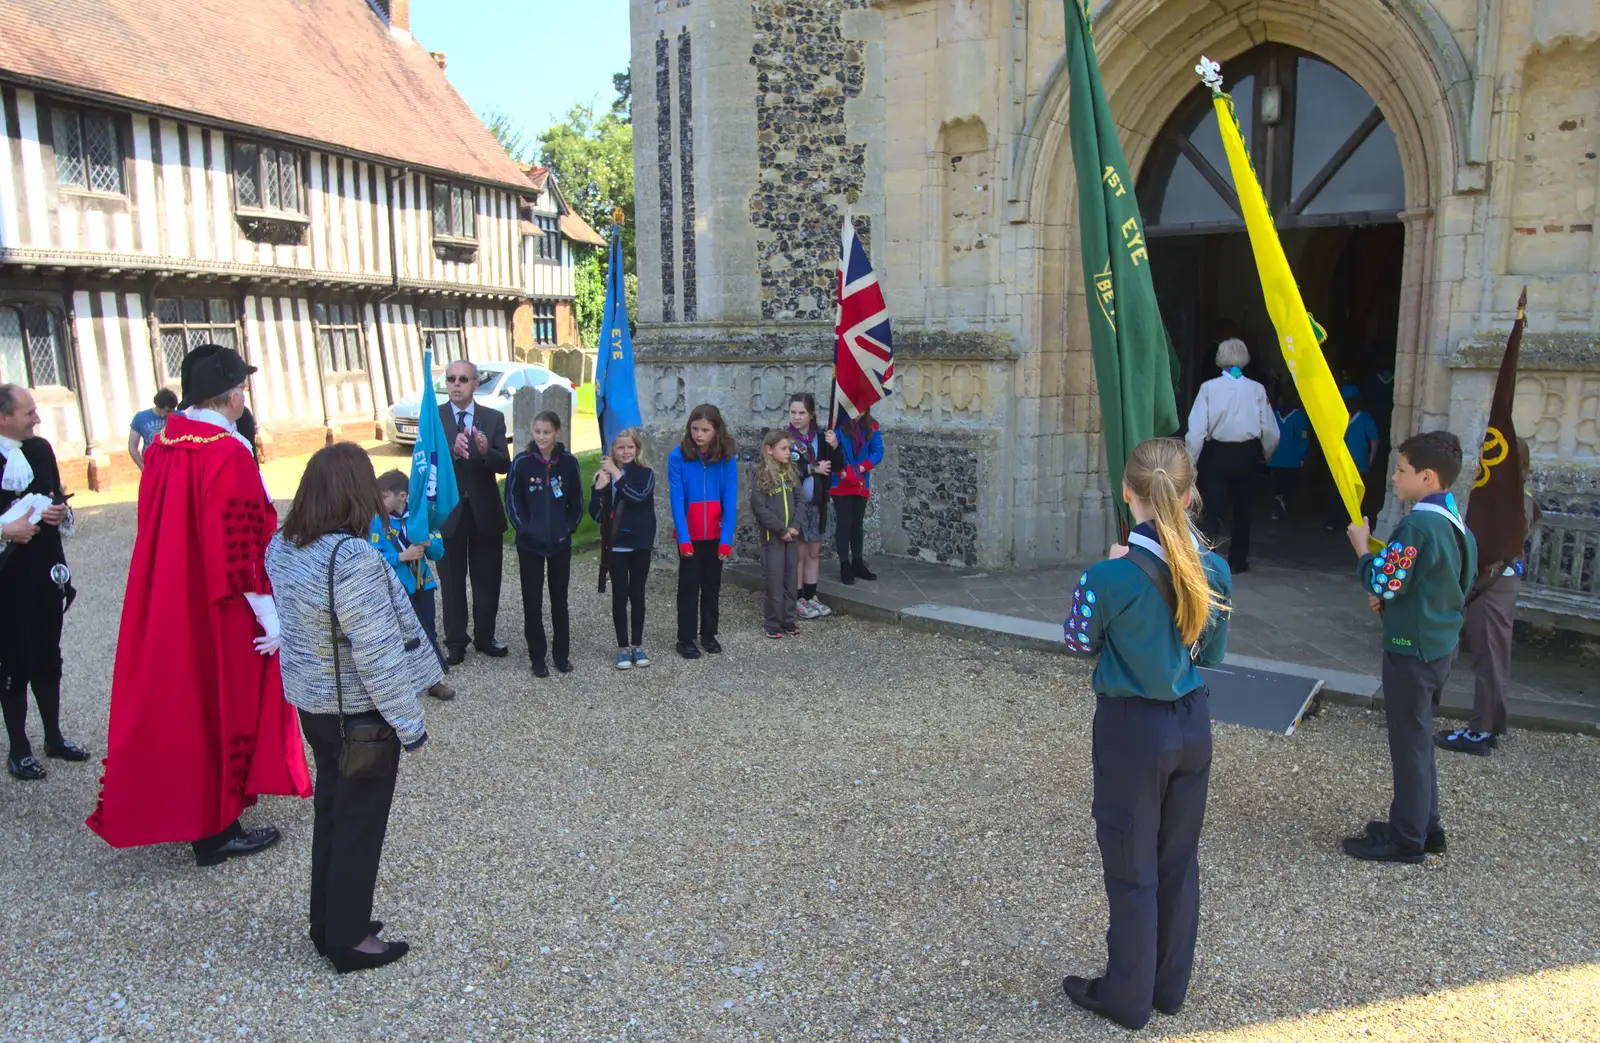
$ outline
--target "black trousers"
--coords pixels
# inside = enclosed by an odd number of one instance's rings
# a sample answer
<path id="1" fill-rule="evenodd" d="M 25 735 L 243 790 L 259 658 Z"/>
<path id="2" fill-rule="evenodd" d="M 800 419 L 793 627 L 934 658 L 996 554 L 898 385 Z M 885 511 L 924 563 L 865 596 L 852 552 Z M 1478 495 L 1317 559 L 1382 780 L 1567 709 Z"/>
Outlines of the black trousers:
<path id="1" fill-rule="evenodd" d="M 1236 443 L 1206 441 L 1198 462 L 1198 483 L 1204 506 L 1202 527 L 1209 541 L 1216 543 L 1225 516 L 1231 517 L 1231 535 L 1228 551 L 1229 566 L 1237 568 L 1248 564 L 1251 525 L 1257 474 L 1263 460 L 1262 447 L 1258 438 Z"/>
<path id="2" fill-rule="evenodd" d="M 1419 849 L 1424 846 L 1428 832 L 1439 827 L 1438 786 L 1433 739 L 1434 708 L 1449 677 L 1456 652 L 1428 661 L 1409 656 L 1385 653 L 1381 671 L 1394 789 L 1388 821 L 1395 835 Z"/>
<path id="3" fill-rule="evenodd" d="M 10 756 L 19 760 L 33 754 L 26 730 L 28 690 L 31 686 L 40 716 L 44 738 L 49 743 L 60 743 L 63 737 L 59 725 L 62 669 L 60 643 L 63 621 L 60 593 L 52 586 L 38 599 L 29 599 L 25 592 L 8 592 L 8 596 L 19 596 L 26 600 L 28 611 L 20 621 L 20 631 L 0 636 L 6 646 L 0 652 L 0 707 L 9 740 Z"/>
<path id="4" fill-rule="evenodd" d="M 1093 811 L 1109 906 L 1107 970 L 1096 997 L 1131 1027 L 1147 1022 L 1153 1006 L 1176 1007 L 1184 1001 L 1191 977 L 1199 916 L 1198 847 L 1204 820 L 1212 753 L 1209 693 L 1204 686 L 1173 702 L 1138 698 L 1099 698 L 1093 724 Z"/>
<path id="5" fill-rule="evenodd" d="M 472 593 L 473 643 L 480 648 L 488 647 L 496 639 L 496 625 L 501 588 L 504 547 L 502 533 L 489 534 L 476 531 L 471 502 L 463 502 L 456 530 L 444 539 L 445 556 L 439 563 L 446 647 L 454 650 L 463 649 L 467 646 L 467 581 L 470 573 Z"/>
<path id="6" fill-rule="evenodd" d="M 677 631 L 679 644 L 697 640 L 696 624 L 698 615 L 698 637 L 702 639 L 717 636 L 719 623 L 719 601 L 723 564 L 718 555 L 718 539 L 692 541 L 693 552 L 690 557 L 680 557 L 677 599 Z"/>
<path id="7" fill-rule="evenodd" d="M 642 647 L 645 615 L 645 592 L 652 554 L 651 549 L 611 552 L 609 576 L 612 587 L 612 612 L 618 648 Z M 630 629 L 629 610 L 632 616 Z"/>
<path id="8" fill-rule="evenodd" d="M 338 762 L 341 744 L 338 715 L 298 712 L 304 734 L 311 747 L 315 765 L 314 818 L 310 896 L 310 925 L 313 935 L 324 937 L 329 948 L 351 948 L 368 937 L 378 870 L 397 778 L 347 779 L 340 775 Z"/>
<path id="9" fill-rule="evenodd" d="M 524 609 L 525 635 L 531 661 L 538 663 L 544 662 L 548 650 L 558 662 L 569 660 L 570 628 L 568 595 L 571 565 L 570 545 L 549 558 L 530 552 L 519 552 L 520 583 Z M 547 575 L 551 610 L 551 640 L 547 647 L 543 615 L 544 593 Z"/>
<path id="10" fill-rule="evenodd" d="M 414 594 L 410 595 L 410 601 L 422 627 L 437 655 L 442 668 L 448 673 L 449 669 L 439 644 L 436 628 L 435 609 L 435 591 L 431 589 L 420 589 Z"/>
<path id="11" fill-rule="evenodd" d="M 836 550 L 841 563 L 853 562 L 860 563 L 863 558 L 864 522 L 868 498 L 863 496 L 837 495 L 830 500 L 836 513 L 835 532 Z"/>
<path id="12" fill-rule="evenodd" d="M 1292 506 L 1299 491 L 1301 472 L 1301 468 L 1296 467 L 1292 468 L 1269 468 L 1269 475 L 1273 495 L 1282 499 L 1287 506 Z"/>

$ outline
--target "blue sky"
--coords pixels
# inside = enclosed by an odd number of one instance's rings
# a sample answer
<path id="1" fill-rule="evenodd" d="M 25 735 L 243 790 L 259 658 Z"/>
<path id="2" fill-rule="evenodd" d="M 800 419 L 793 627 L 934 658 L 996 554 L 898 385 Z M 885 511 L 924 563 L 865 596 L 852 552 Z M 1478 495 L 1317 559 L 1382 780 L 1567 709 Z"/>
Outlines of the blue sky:
<path id="1" fill-rule="evenodd" d="M 603 110 L 613 97 L 611 74 L 626 70 L 629 60 L 628 0 L 410 0 L 411 29 L 417 40 L 429 50 L 445 52 L 448 78 L 471 107 L 482 115 L 500 108 L 532 139 L 574 103 L 595 100 Z"/>

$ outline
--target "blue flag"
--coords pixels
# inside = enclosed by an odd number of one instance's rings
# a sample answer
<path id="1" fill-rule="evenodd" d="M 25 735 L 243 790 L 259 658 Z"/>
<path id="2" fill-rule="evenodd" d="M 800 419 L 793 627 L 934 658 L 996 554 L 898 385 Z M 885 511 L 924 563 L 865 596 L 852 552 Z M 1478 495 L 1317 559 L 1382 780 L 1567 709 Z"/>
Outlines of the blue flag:
<path id="1" fill-rule="evenodd" d="M 611 444 L 620 432 L 642 422 L 635 378 L 633 353 L 625 298 L 620 229 L 613 226 L 608 261 L 607 284 L 596 370 L 596 412 L 602 437 L 602 453 L 609 453 Z"/>
<path id="2" fill-rule="evenodd" d="M 407 535 L 410 542 L 419 543 L 429 539 L 458 504 L 459 498 L 449 444 L 440 417 L 431 369 L 432 353 L 431 347 L 423 353 L 423 385 L 419 402 L 417 438 L 414 447 L 408 497 Z"/>

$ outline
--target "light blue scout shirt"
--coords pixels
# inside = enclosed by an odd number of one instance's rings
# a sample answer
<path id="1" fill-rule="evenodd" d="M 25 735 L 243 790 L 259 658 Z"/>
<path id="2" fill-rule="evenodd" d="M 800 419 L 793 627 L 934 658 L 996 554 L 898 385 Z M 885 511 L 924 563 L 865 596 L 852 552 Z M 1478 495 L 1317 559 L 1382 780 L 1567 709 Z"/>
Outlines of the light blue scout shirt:
<path id="1" fill-rule="evenodd" d="M 1350 418 L 1344 438 L 1347 447 L 1352 457 L 1358 473 L 1365 475 L 1371 466 L 1372 446 L 1380 440 L 1379 432 L 1375 421 L 1369 413 L 1361 411 Z"/>
<path id="2" fill-rule="evenodd" d="M 1286 412 L 1276 412 L 1279 426 L 1280 438 L 1277 446 L 1268 462 L 1267 467 L 1275 469 L 1294 469 L 1302 467 L 1309 453 L 1311 430 L 1307 415 L 1303 410 L 1296 408 Z"/>
<path id="3" fill-rule="evenodd" d="M 1100 561 L 1083 573 L 1073 595 L 1073 610 L 1063 626 L 1063 640 L 1069 653 L 1085 657 L 1099 656 L 1091 684 L 1097 695 L 1175 701 L 1203 685 L 1197 666 L 1220 666 L 1226 652 L 1228 614 L 1217 611 L 1203 631 L 1194 661 L 1182 642 L 1172 614 L 1154 583 L 1136 564 L 1123 558 Z M 1210 550 L 1200 553 L 1208 581 L 1225 606 L 1231 604 L 1231 571 L 1225 561 Z M 1137 525 L 1129 536 L 1130 546 L 1141 546 L 1157 556 L 1165 567 L 1166 558 L 1152 523 Z"/>

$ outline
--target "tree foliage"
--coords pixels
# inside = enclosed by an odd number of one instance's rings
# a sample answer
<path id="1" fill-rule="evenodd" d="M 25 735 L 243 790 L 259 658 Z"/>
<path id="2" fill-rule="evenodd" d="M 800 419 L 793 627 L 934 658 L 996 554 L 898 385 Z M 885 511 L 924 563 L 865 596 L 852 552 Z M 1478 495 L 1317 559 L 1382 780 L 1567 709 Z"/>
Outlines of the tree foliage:
<path id="1" fill-rule="evenodd" d="M 514 161 L 521 163 L 529 162 L 530 144 L 524 131 L 518 127 L 508 113 L 502 110 L 496 110 L 479 116 L 480 118 L 503 149 Z"/>

